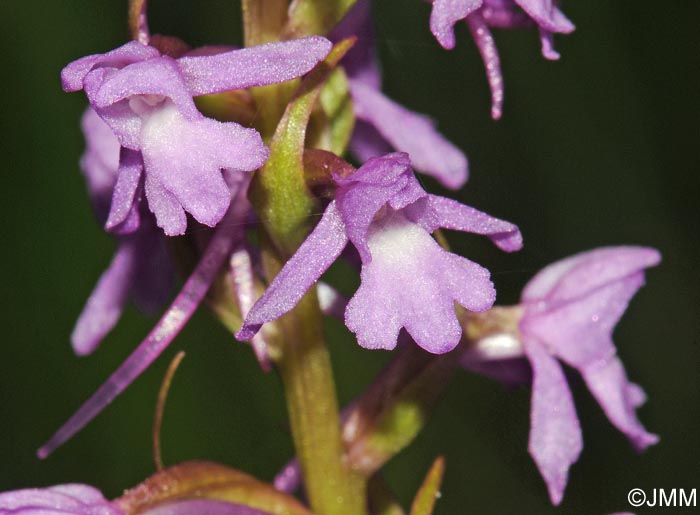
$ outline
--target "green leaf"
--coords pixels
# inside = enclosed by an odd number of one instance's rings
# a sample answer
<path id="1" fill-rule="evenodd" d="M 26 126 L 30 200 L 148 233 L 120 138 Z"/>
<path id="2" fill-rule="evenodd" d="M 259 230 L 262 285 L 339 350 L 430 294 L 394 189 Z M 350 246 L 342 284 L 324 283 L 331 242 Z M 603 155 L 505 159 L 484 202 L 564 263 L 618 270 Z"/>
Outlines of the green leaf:
<path id="1" fill-rule="evenodd" d="M 411 508 L 410 515 L 432 515 L 436 501 L 440 496 L 440 488 L 444 474 L 445 462 L 444 457 L 440 456 L 433 463 L 415 497 Z"/>

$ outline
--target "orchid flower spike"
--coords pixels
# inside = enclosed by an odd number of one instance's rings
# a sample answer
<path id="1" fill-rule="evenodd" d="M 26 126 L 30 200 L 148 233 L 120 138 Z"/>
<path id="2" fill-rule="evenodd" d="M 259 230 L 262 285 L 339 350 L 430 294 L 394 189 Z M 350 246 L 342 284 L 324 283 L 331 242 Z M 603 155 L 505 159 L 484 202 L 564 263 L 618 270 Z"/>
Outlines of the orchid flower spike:
<path id="1" fill-rule="evenodd" d="M 453 49 L 455 45 L 454 25 L 461 20 L 465 20 L 476 43 L 485 66 L 492 97 L 492 118 L 497 119 L 501 118 L 504 89 L 499 56 L 489 27 L 509 29 L 537 26 L 540 34 L 543 57 L 552 60 L 559 59 L 560 55 L 553 48 L 553 33 L 568 34 L 576 28 L 557 6 L 555 0 L 432 0 L 433 5 L 430 20 L 430 30 L 444 49 Z"/>
<path id="2" fill-rule="evenodd" d="M 138 191 L 143 186 L 149 207 L 165 234 L 171 236 L 183 234 L 187 226 L 186 211 L 204 225 L 215 226 L 227 211 L 232 196 L 226 181 L 226 174 L 257 169 L 265 162 L 269 153 L 257 132 L 232 122 L 223 123 L 204 117 L 197 109 L 193 100 L 195 96 L 287 81 L 305 74 L 329 53 L 332 44 L 323 37 L 311 37 L 208 55 L 184 55 L 176 59 L 162 54 L 154 47 L 133 41 L 107 53 L 88 56 L 69 64 L 61 73 L 64 91 L 84 90 L 95 112 L 105 121 L 117 138 L 121 147 L 118 176 L 105 228 L 117 232 L 131 232 L 138 224 Z"/>
<path id="3" fill-rule="evenodd" d="M 442 249 L 430 235 L 437 229 L 443 228 L 487 235 L 501 250 L 514 251 L 522 247 L 522 237 L 516 226 L 449 199 L 426 193 L 415 178 L 408 155 L 404 153 L 395 153 L 370 160 L 348 177 L 335 177 L 338 187 L 335 199 L 327 207 L 318 225 L 283 268 L 248 314 L 236 338 L 247 341 L 258 331 L 262 324 L 276 319 L 293 308 L 306 292 L 335 260 L 350 241 L 358 251 L 362 262 L 361 285 L 345 309 L 345 324 L 355 333 L 361 347 L 376 349 L 395 348 L 400 329 L 404 327 L 421 347 L 433 353 L 445 353 L 454 348 L 461 338 L 461 328 L 455 312 L 455 302 L 472 311 L 484 311 L 491 307 L 495 299 L 495 292 L 487 270 L 468 260 Z"/>
<path id="4" fill-rule="evenodd" d="M 464 185 L 468 176 L 467 158 L 462 151 L 438 132 L 433 121 L 425 115 L 413 112 L 398 104 L 381 93 L 381 75 L 376 54 L 374 31 L 372 23 L 370 0 L 358 0 L 329 37 L 336 42 L 350 36 L 357 36 L 357 42 L 341 62 L 348 76 L 351 96 L 357 121 L 350 144 L 350 151 L 362 162 L 395 150 L 408 153 L 416 170 L 435 178 L 445 187 L 456 190 Z"/>

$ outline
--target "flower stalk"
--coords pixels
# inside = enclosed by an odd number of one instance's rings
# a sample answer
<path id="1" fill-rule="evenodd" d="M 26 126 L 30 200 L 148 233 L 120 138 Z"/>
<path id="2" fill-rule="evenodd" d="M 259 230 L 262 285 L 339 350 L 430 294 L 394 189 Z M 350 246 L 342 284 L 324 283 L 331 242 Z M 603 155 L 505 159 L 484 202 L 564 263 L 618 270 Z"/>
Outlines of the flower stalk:
<path id="1" fill-rule="evenodd" d="M 365 479 L 344 464 L 344 450 L 341 438 L 339 411 L 330 359 L 323 336 L 322 317 L 316 293 L 313 288 L 299 303 L 296 308 L 278 321 L 278 329 L 269 344 L 273 350 L 272 356 L 283 380 L 292 434 L 304 479 L 305 488 L 312 510 L 319 515 L 341 514 L 346 515 L 362 515 L 366 513 Z M 309 226 L 316 203 L 305 182 L 303 154 L 306 132 L 312 109 L 320 94 L 321 88 L 333 68 L 352 45 L 352 39 L 338 44 L 327 58 L 302 83 L 278 124 L 270 145 L 270 156 L 264 167 L 257 173 L 250 193 L 251 201 L 262 222 L 261 242 L 264 275 L 269 282 L 278 274 L 287 257 L 293 253 L 309 231 Z"/>

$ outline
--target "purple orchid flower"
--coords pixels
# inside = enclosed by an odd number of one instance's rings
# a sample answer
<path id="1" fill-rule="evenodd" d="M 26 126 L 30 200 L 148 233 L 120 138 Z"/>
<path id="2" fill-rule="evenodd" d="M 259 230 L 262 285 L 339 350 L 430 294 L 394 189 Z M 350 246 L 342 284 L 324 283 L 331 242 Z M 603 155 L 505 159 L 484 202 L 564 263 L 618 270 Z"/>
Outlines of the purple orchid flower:
<path id="1" fill-rule="evenodd" d="M 554 0 L 432 0 L 433 6 L 430 19 L 430 30 L 444 49 L 453 49 L 455 45 L 454 25 L 461 20 L 465 20 L 474 38 L 485 65 L 492 98 L 492 117 L 497 120 L 502 116 L 503 92 L 503 81 L 498 53 L 489 27 L 512 29 L 537 25 L 540 35 L 543 57 L 552 60 L 559 59 L 560 55 L 553 48 L 553 33 L 568 34 L 576 28 L 558 8 Z"/>
<path id="2" fill-rule="evenodd" d="M 395 153 L 370 160 L 347 178 L 335 177 L 338 187 L 335 199 L 327 207 L 318 225 L 283 268 L 248 314 L 236 338 L 247 341 L 258 331 L 262 324 L 276 319 L 291 309 L 334 261 L 350 241 L 358 251 L 362 262 L 361 285 L 345 310 L 345 323 L 356 335 L 360 346 L 373 349 L 391 349 L 395 347 L 400 329 L 405 328 L 419 346 L 433 353 L 445 353 L 456 346 L 461 336 L 461 328 L 454 311 L 454 301 L 471 311 L 484 311 L 491 307 L 495 299 L 495 292 L 487 270 L 466 259 L 443 250 L 430 235 L 435 229 L 444 228 L 486 235 L 500 248 L 506 251 L 518 250 L 522 245 L 522 237 L 516 226 L 449 199 L 426 193 L 415 178 L 408 155 L 404 153 Z"/>
<path id="3" fill-rule="evenodd" d="M 370 0 L 358 0 L 353 7 L 329 37 L 336 42 L 353 35 L 359 38 L 342 62 L 349 79 L 350 91 L 357 120 L 349 149 L 362 162 L 395 150 L 408 153 L 416 170 L 431 176 L 449 189 L 460 189 L 466 181 L 468 174 L 468 164 L 464 153 L 436 130 L 434 122 L 427 116 L 410 111 L 381 94 L 381 76 L 376 55 L 374 32 L 372 24 Z"/>
<path id="4" fill-rule="evenodd" d="M 0 493 L 0 515 L 125 515 L 125 511 L 120 508 L 117 502 L 111 502 L 104 498 L 101 492 L 93 487 L 82 484 L 63 484 L 45 488 L 32 488 Z M 181 499 L 156 505 L 144 511 L 142 515 L 271 515 L 267 512 L 240 504 L 210 499 Z"/>
<path id="5" fill-rule="evenodd" d="M 529 450 L 546 482 L 552 503 L 560 504 L 566 486 L 569 468 L 577 460 L 582 448 L 582 435 L 572 396 L 559 360 L 578 370 L 611 423 L 627 437 L 638 452 L 658 442 L 658 436 L 648 433 L 637 419 L 635 411 L 647 399 L 641 388 L 628 380 L 612 340 L 612 332 L 631 299 L 644 282 L 644 269 L 659 264 L 660 256 L 656 250 L 642 247 L 608 247 L 581 253 L 550 265 L 538 273 L 523 289 L 521 305 L 510 309 L 513 316 L 518 318 L 517 329 L 489 336 L 462 355 L 462 364 L 467 368 L 511 384 L 521 383 L 532 378 L 532 400 Z M 524 370 L 525 360 L 529 361 L 531 374 Z"/>
<path id="6" fill-rule="evenodd" d="M 144 311 L 153 312 L 165 303 L 173 282 L 173 272 L 167 253 L 163 236 L 156 226 L 152 215 L 141 208 L 138 224 L 131 234 L 117 234 L 119 244 L 112 261 L 100 278 L 81 313 L 71 336 L 72 345 L 77 354 L 86 355 L 94 351 L 103 339 L 117 323 L 129 298 L 133 299 L 137 306 Z M 119 142 L 108 126 L 90 107 L 83 116 L 82 127 L 86 140 L 86 150 L 80 162 L 88 187 L 91 200 L 99 220 L 103 223 L 107 219 L 110 202 L 116 181 L 119 163 Z"/>
<path id="7" fill-rule="evenodd" d="M 81 484 L 64 484 L 46 488 L 39 488 L 25 489 L 0 493 L 0 515 L 45 515 L 54 514 L 77 515 L 123 515 L 123 512 L 110 502 L 104 498 L 100 491 L 90 486 Z"/>
<path id="8" fill-rule="evenodd" d="M 257 132 L 232 122 L 223 123 L 204 117 L 195 106 L 193 96 L 282 82 L 301 76 L 312 68 L 329 53 L 332 44 L 323 37 L 311 37 L 209 55 L 187 55 L 174 59 L 143 43 L 132 41 L 110 52 L 84 57 L 68 65 L 62 72 L 63 89 L 67 91 L 84 90 L 94 110 L 107 124 L 118 138 L 121 148 L 118 177 L 106 226 L 109 231 L 126 232 L 132 231 L 138 220 L 137 192 L 143 186 L 150 210 L 155 214 L 157 224 L 170 236 L 184 233 L 187 226 L 186 211 L 202 224 L 213 226 L 219 222 L 228 208 L 231 196 L 225 175 L 230 172 L 256 170 L 266 161 L 268 152 Z"/>
<path id="9" fill-rule="evenodd" d="M 625 434 L 637 451 L 641 451 L 658 442 L 658 436 L 648 433 L 636 418 L 635 409 L 643 404 L 646 397 L 640 386 L 629 382 L 612 340 L 612 332 L 634 294 L 644 283 L 644 269 L 660 263 L 660 255 L 655 249 L 635 247 L 610 247 L 586 252 L 555 263 L 542 270 L 527 284 L 522 294 L 524 313 L 519 326 L 526 355 L 533 369 L 533 383 L 531 425 L 529 449 L 548 486 L 552 503 L 557 504 L 561 501 L 567 480 L 569 466 L 576 461 L 582 447 L 581 431 L 570 390 L 558 359 L 577 369 L 612 424 Z"/>

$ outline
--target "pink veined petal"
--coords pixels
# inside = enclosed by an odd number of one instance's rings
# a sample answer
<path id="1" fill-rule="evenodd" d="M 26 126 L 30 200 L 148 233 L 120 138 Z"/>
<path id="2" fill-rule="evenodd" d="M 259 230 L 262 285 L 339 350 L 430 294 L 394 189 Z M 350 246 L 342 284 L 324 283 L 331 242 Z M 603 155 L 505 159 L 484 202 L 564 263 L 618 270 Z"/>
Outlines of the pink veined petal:
<path id="1" fill-rule="evenodd" d="M 638 452 L 642 452 L 651 445 L 658 443 L 659 437 L 646 431 L 636 416 L 635 410 L 639 405 L 638 386 L 628 381 L 621 361 L 615 356 L 604 362 L 591 365 L 580 370 L 589 390 L 594 396 L 612 424 L 626 436 Z"/>
<path id="2" fill-rule="evenodd" d="M 319 223 L 293 256 L 288 261 L 247 315 L 240 331 L 236 334 L 236 338 L 243 341 L 251 339 L 264 323 L 274 320 L 291 310 L 299 302 L 306 292 L 330 266 L 340 254 L 348 243 L 343 220 L 333 200 L 326 209 Z"/>
<path id="3" fill-rule="evenodd" d="M 483 0 L 433 0 L 433 5 L 430 17 L 430 25 L 431 31 L 442 47 L 446 49 L 453 49 L 455 45 L 454 25 L 460 20 L 464 19 L 471 14 L 482 5 Z"/>
<path id="4" fill-rule="evenodd" d="M 246 248 L 243 247 L 233 252 L 229 261 L 232 274 L 233 284 L 242 318 L 246 317 L 253 305 L 256 299 L 254 284 L 254 273 L 250 254 Z M 258 332 L 251 338 L 251 344 L 257 359 L 262 369 L 267 372 L 272 369 L 266 342 L 262 334 Z"/>
<path id="5" fill-rule="evenodd" d="M 91 353 L 96 349 L 103 339 L 113 328 L 121 316 L 129 294 L 134 277 L 136 260 L 136 249 L 132 242 L 122 242 L 119 246 L 110 265 L 103 273 L 83 309 L 71 334 L 71 342 L 75 353 L 79 355 L 86 355 Z"/>
<path id="6" fill-rule="evenodd" d="M 136 62 L 158 57 L 160 54 L 157 49 L 143 44 L 136 41 L 131 41 L 116 49 L 106 53 L 87 56 L 72 62 L 63 69 L 61 73 L 62 84 L 64 91 L 70 92 L 77 91 L 83 88 L 83 81 L 88 73 L 96 67 L 120 68 Z"/>
<path id="7" fill-rule="evenodd" d="M 544 29 L 551 32 L 568 33 L 572 32 L 576 28 L 573 24 L 554 4 L 552 0 L 514 0 L 530 17 L 534 19 L 539 26 Z"/>
<path id="8" fill-rule="evenodd" d="M 417 205 L 408 209 L 408 214 L 410 218 L 425 228 L 428 232 L 432 232 L 438 228 L 468 232 L 486 236 L 498 247 L 507 252 L 521 250 L 523 242 L 521 233 L 516 225 L 497 218 L 448 198 L 434 195 L 428 195 L 425 206 Z"/>
<path id="9" fill-rule="evenodd" d="M 208 56 L 186 56 L 179 58 L 177 62 L 190 94 L 194 96 L 264 85 L 283 82 L 302 76 L 327 56 L 332 47 L 331 41 L 319 36 L 310 37 L 261 45 Z"/>
<path id="10" fill-rule="evenodd" d="M 621 279 L 649 267 L 657 265 L 661 260 L 659 252 L 654 249 L 646 247 L 624 246 L 604 247 L 581 253 L 556 262 L 544 268 L 531 279 L 523 290 L 522 300 L 528 302 L 535 302 L 541 300 L 546 300 L 559 302 L 577 298 L 584 295 L 588 292 L 613 281 Z"/>
<path id="11" fill-rule="evenodd" d="M 535 338 L 546 346 L 551 354 L 556 355 L 571 366 L 580 370 L 604 362 L 612 358 L 616 352 L 612 339 L 613 330 L 626 309 L 630 300 L 644 282 L 643 272 L 638 272 L 633 275 L 599 288 L 574 301 L 567 302 L 556 307 L 538 312 L 538 307 L 528 307 L 520 326 L 522 333 Z"/>
<path id="12" fill-rule="evenodd" d="M 143 512 L 143 515 L 271 515 L 269 512 L 263 511 L 247 506 L 218 500 L 206 499 L 188 499 L 162 504 Z"/>
<path id="13" fill-rule="evenodd" d="M 38 451 L 39 458 L 44 459 L 93 419 L 137 378 L 168 346 L 194 313 L 229 254 L 234 243 L 241 240 L 243 235 L 239 222 L 248 214 L 241 209 L 246 203 L 234 202 L 226 220 L 216 231 L 194 270 L 171 305 L 147 337 L 112 375 L 80 408 Z"/>
<path id="14" fill-rule="evenodd" d="M 426 116 L 412 112 L 390 100 L 374 88 L 355 80 L 350 80 L 350 89 L 357 118 L 371 124 L 386 141 L 398 151 L 407 152 L 415 169 L 433 177 L 446 187 L 457 190 L 466 182 L 468 175 L 468 166 L 466 155 L 437 131 L 434 122 Z"/>
<path id="15" fill-rule="evenodd" d="M 568 471 L 571 465 L 576 462 L 582 449 L 582 435 L 572 396 L 562 369 L 555 359 L 535 341 L 525 341 L 525 351 L 533 370 L 532 402 L 531 411 L 531 428 L 529 442 L 529 451 L 546 483 L 552 503 L 557 505 L 561 502 L 568 479 Z"/>
<path id="16" fill-rule="evenodd" d="M 169 98 L 176 106 L 179 112 L 190 120 L 197 120 L 203 118 L 197 109 L 188 90 L 175 60 L 167 56 L 163 56 L 129 65 L 106 77 L 91 99 L 97 109 L 108 107 L 135 96 L 132 102 L 147 104 L 145 100 L 137 97 L 143 95 Z M 130 105 L 132 110 L 137 109 L 142 106 Z M 147 105 L 141 109 L 148 109 Z"/>
<path id="17" fill-rule="evenodd" d="M 504 83 L 501 70 L 499 54 L 492 35 L 485 21 L 479 12 L 474 12 L 465 20 L 475 41 L 485 67 L 487 79 L 490 89 L 492 102 L 491 115 L 494 120 L 500 119 L 502 115 L 504 96 Z"/>
<path id="18" fill-rule="evenodd" d="M 105 226 L 105 230 L 122 234 L 134 232 L 140 226 L 140 217 L 138 212 L 137 191 L 140 185 L 143 168 L 143 161 L 140 153 L 123 147 L 121 151 L 117 180 L 112 196 L 110 211 Z"/>

